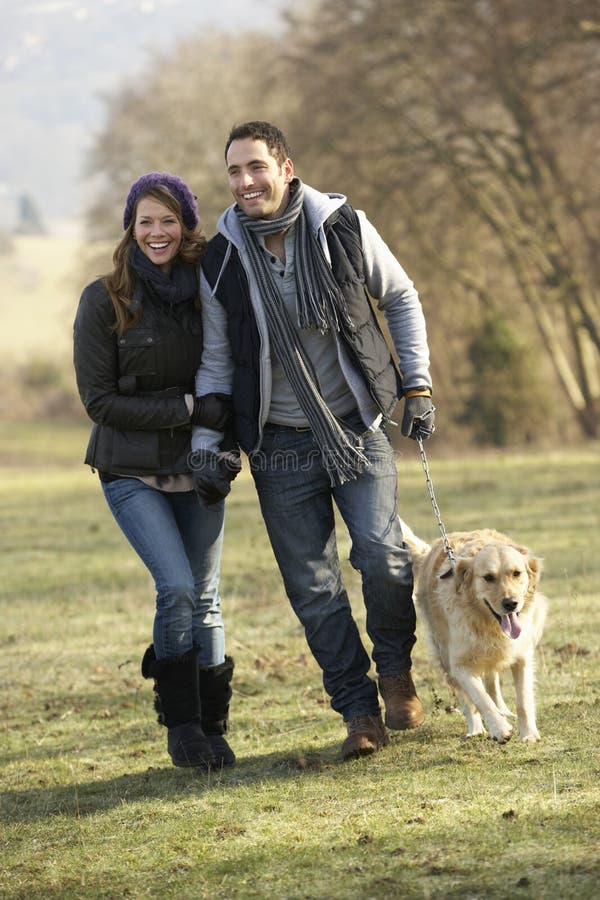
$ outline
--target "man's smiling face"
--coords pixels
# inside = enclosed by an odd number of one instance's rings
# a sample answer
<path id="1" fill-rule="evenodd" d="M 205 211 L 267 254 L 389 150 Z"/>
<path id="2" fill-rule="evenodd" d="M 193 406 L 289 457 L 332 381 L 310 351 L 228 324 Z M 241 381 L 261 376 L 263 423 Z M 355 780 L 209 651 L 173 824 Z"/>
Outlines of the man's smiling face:
<path id="1" fill-rule="evenodd" d="M 270 153 L 265 141 L 249 139 L 233 140 L 227 152 L 227 167 L 231 192 L 237 204 L 248 217 L 269 219 L 278 218 L 286 208 L 289 202 L 289 184 L 293 177 L 293 162 L 287 158 L 281 166 Z"/>

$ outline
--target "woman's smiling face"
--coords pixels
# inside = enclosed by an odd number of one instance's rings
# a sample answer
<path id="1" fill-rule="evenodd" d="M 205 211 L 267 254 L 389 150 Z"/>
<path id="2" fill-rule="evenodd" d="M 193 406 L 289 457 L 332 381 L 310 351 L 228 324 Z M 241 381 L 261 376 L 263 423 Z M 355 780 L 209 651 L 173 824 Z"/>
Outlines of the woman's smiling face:
<path id="1" fill-rule="evenodd" d="M 170 271 L 172 263 L 180 248 L 183 236 L 182 225 L 176 214 L 165 205 L 152 197 L 147 196 L 140 199 L 136 208 L 134 231 L 134 237 L 141 250 L 153 263 L 161 268 L 167 275 Z"/>

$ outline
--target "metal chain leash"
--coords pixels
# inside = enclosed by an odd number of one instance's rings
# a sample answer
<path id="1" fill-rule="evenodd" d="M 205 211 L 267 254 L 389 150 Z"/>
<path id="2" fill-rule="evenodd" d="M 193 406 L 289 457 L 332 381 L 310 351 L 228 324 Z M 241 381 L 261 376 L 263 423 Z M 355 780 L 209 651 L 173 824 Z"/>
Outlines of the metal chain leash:
<path id="1" fill-rule="evenodd" d="M 417 430 L 415 434 L 415 438 L 419 447 L 422 464 L 425 473 L 427 485 L 433 509 L 443 541 L 445 551 L 454 570 L 456 560 L 447 533 L 442 520 L 440 511 L 435 497 L 432 480 L 430 474 L 428 463 L 423 444 L 423 440 Z"/>

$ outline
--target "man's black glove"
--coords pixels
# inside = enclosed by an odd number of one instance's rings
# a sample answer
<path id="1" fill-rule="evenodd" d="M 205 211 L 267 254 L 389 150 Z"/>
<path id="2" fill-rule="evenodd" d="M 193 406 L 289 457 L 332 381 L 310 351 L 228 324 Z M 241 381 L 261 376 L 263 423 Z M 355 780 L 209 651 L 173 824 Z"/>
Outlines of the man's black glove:
<path id="1" fill-rule="evenodd" d="M 214 505 L 227 496 L 231 489 L 231 483 L 241 470 L 241 462 L 239 454 L 235 451 L 217 452 L 206 450 L 196 450 L 191 453 L 189 458 L 194 484 L 194 489 L 205 505 Z"/>
<path id="2" fill-rule="evenodd" d="M 219 431 L 224 431 L 228 423 L 231 416 L 232 406 L 231 396 L 226 394 L 218 393 L 211 393 L 198 397 L 194 397 L 194 407 L 191 417 L 191 425 L 204 426 Z"/>
<path id="3" fill-rule="evenodd" d="M 405 398 L 404 412 L 401 425 L 401 432 L 403 436 L 415 439 L 419 437 L 424 440 L 431 436 L 435 430 L 435 420 L 434 416 L 435 410 L 431 396 L 419 394 L 410 396 L 410 391 Z"/>

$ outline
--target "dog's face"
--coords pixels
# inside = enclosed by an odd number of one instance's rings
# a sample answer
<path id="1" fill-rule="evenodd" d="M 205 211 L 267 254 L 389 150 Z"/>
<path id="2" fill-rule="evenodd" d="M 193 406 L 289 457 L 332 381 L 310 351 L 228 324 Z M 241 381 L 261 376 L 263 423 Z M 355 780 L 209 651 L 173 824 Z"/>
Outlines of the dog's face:
<path id="1" fill-rule="evenodd" d="M 487 609 L 488 613 L 494 616 L 505 635 L 513 640 L 522 633 L 518 617 L 529 599 L 533 597 L 539 576 L 540 566 L 539 560 L 529 554 L 527 548 L 499 542 L 491 542 L 486 544 L 469 557 L 459 557 L 455 571 L 457 589 L 462 592 L 467 591 L 476 603 Z"/>

